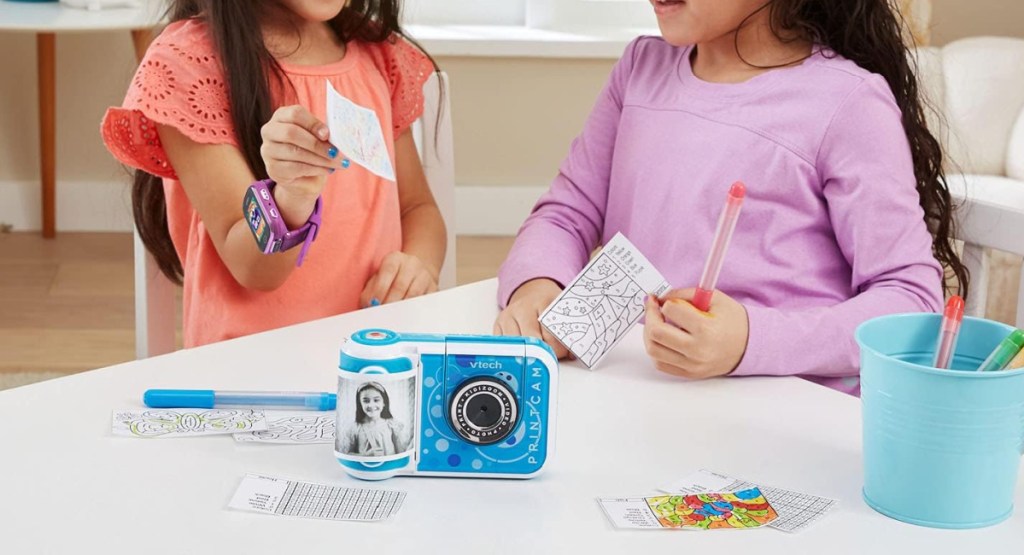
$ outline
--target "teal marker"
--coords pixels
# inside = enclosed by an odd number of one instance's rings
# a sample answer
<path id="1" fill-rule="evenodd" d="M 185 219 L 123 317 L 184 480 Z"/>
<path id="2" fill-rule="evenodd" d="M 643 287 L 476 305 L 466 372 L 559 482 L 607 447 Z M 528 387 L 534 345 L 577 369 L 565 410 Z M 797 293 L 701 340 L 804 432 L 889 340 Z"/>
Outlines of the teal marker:
<path id="1" fill-rule="evenodd" d="M 1019 329 L 1014 329 L 996 348 L 981 365 L 978 370 L 982 372 L 997 371 L 1004 369 L 1009 363 L 1024 347 L 1024 332 Z"/>

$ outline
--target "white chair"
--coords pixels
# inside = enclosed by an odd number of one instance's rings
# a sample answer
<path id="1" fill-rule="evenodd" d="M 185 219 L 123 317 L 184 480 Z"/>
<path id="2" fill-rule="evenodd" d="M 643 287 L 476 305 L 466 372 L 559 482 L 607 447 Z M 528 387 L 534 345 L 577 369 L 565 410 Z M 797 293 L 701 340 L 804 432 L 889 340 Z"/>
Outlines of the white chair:
<path id="1" fill-rule="evenodd" d="M 424 86 L 425 106 L 423 115 L 413 126 L 413 133 L 431 190 L 444 219 L 447 231 L 447 252 L 439 277 L 439 288 L 444 289 L 455 286 L 456 259 L 454 165 L 451 117 L 447 75 L 430 77 Z M 171 352 L 176 349 L 176 332 L 175 287 L 160 271 L 135 230 L 134 241 L 136 357 L 141 359 Z M 438 84 L 439 77 L 443 87 L 443 94 Z"/>
<path id="2" fill-rule="evenodd" d="M 971 273 L 971 288 L 965 311 L 970 315 L 984 316 L 989 294 L 1004 298 L 1012 294 L 1012 285 L 1008 287 L 1004 275 L 992 275 L 989 267 L 1000 267 L 1000 273 L 1007 273 L 1024 253 L 1024 67 L 1020 62 L 1024 57 L 1024 40 L 994 37 L 978 37 L 956 41 L 941 48 L 918 48 L 918 61 L 922 87 L 944 121 L 932 117 L 930 125 L 938 134 L 951 165 L 947 169 L 952 195 L 962 204 L 957 216 L 959 225 L 958 236 L 964 243 L 963 258 Z M 1016 286 L 1020 293 L 1015 322 L 1018 327 L 1024 326 L 1024 278 Z"/>

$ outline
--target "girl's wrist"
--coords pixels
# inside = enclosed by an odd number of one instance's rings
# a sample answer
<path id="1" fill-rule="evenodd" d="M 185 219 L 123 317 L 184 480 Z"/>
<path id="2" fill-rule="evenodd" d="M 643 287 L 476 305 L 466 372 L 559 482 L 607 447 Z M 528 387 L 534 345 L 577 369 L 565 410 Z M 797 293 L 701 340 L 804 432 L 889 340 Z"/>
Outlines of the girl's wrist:
<path id="1" fill-rule="evenodd" d="M 314 196 L 303 192 L 296 192 L 289 188 L 278 186 L 271 191 L 280 214 L 289 230 L 297 229 L 305 225 L 314 209 L 316 201 L 319 195 Z"/>

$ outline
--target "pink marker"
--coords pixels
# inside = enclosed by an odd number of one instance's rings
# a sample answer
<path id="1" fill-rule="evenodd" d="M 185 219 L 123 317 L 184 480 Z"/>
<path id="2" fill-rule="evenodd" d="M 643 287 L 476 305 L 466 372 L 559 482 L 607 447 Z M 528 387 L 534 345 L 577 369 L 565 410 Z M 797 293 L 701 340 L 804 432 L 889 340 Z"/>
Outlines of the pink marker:
<path id="1" fill-rule="evenodd" d="M 712 295 L 721 270 L 725 255 L 735 228 L 745 195 L 745 185 L 737 180 L 731 187 L 729 191 L 726 204 L 719 218 L 713 244 L 692 303 L 695 307 L 704 312 L 709 312 Z"/>
<path id="2" fill-rule="evenodd" d="M 933 366 L 942 369 L 948 368 L 953 356 L 964 313 L 964 301 L 960 296 L 954 295 L 947 302 L 942 319 L 938 344 Z"/>

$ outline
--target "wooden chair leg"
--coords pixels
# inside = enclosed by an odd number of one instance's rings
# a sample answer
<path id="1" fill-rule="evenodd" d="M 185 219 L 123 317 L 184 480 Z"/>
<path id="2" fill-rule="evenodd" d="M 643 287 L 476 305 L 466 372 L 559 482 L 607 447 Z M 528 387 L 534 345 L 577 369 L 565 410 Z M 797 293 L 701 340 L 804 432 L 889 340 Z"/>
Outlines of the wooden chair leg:
<path id="1" fill-rule="evenodd" d="M 54 238 L 56 233 L 55 146 L 55 33 L 37 33 L 37 57 L 39 112 L 42 215 L 42 233 L 44 238 Z"/>

